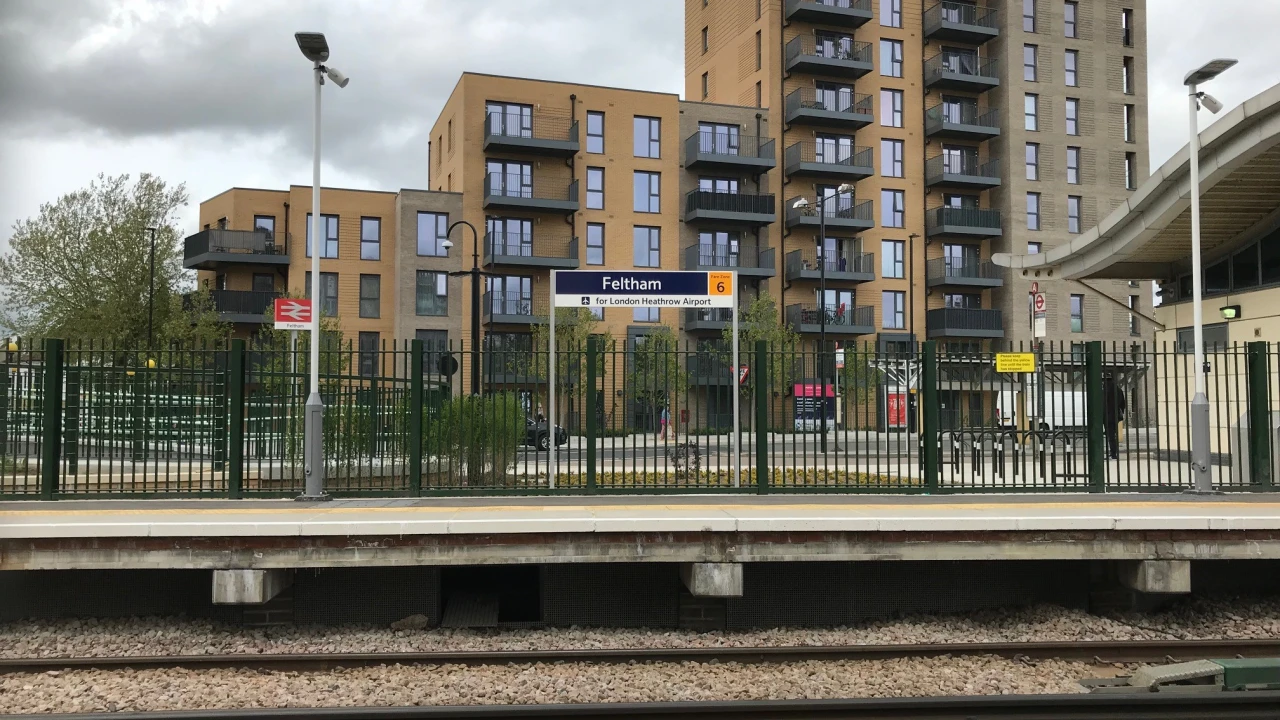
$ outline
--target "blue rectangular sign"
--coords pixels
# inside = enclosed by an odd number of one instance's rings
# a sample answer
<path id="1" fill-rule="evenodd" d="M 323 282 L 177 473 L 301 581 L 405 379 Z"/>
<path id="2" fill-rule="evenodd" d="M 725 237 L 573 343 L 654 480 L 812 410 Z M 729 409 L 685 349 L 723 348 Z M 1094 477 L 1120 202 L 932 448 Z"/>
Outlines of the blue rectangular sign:
<path id="1" fill-rule="evenodd" d="M 560 307 L 732 307 L 734 274 L 730 272 L 682 271 L 635 271 L 629 270 L 607 271 L 559 271 L 554 274 L 553 305 Z"/>

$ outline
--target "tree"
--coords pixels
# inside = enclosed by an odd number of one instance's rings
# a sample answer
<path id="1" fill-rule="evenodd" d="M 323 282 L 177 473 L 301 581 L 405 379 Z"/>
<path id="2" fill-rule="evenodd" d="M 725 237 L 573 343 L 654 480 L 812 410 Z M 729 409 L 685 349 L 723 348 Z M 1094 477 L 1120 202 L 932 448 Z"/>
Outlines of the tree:
<path id="1" fill-rule="evenodd" d="M 156 228 L 155 248 L 154 345 L 160 347 L 198 335 L 222 335 L 222 329 L 208 322 L 207 304 L 192 317 L 178 295 L 190 278 L 183 269 L 176 213 L 189 201 L 184 185 L 170 186 L 159 178 L 144 172 L 130 185 L 130 175 L 99 176 L 86 187 L 42 205 L 36 217 L 16 222 L 7 252 L 0 256 L 0 290 L 4 297 L 4 323 L 21 335 L 114 341 L 121 345 L 144 346 L 147 338 L 150 276 L 150 228 Z"/>
<path id="2" fill-rule="evenodd" d="M 635 339 L 635 345 L 632 351 L 631 381 L 637 402 L 648 403 L 651 407 L 668 406 L 671 412 L 675 409 L 669 407 L 672 400 L 681 396 L 688 382 L 687 374 L 682 366 L 677 337 L 669 326 L 659 326 L 655 330 Z"/>
<path id="3" fill-rule="evenodd" d="M 781 321 L 777 305 L 772 295 L 760 294 L 741 313 L 739 320 L 739 347 L 740 359 L 745 363 L 752 365 L 757 342 L 764 341 L 768 347 L 769 357 L 769 366 L 766 380 L 768 387 L 779 392 L 795 379 L 794 369 L 800 360 L 797 356 L 800 340 L 799 333 Z M 723 336 L 723 348 L 727 358 L 731 357 L 732 343 L 732 327 L 726 327 Z M 749 383 L 759 382 L 759 370 L 753 370 L 755 377 L 750 378 Z"/>

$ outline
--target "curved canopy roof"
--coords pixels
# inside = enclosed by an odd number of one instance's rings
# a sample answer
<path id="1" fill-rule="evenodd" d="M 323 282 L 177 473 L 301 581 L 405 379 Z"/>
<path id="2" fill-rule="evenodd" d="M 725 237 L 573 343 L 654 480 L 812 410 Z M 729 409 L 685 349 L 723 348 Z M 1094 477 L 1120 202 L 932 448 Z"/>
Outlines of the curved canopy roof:
<path id="1" fill-rule="evenodd" d="M 1037 255 L 996 253 L 993 262 L 1017 271 L 1042 271 L 1053 276 L 1069 278 L 1167 279 L 1175 274 L 1175 264 L 1191 257 L 1189 149 L 1186 145 L 1100 223 L 1067 244 Z M 1231 241 L 1259 224 L 1272 223 L 1280 216 L 1280 84 L 1237 106 L 1200 134 L 1201 241 L 1203 257 L 1207 259 L 1230 249 Z"/>

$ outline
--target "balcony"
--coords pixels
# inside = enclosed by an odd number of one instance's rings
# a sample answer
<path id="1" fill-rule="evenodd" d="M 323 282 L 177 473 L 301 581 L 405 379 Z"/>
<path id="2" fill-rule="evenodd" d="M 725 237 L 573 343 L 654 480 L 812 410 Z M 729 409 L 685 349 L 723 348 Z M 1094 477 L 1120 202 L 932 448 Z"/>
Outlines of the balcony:
<path id="1" fill-rule="evenodd" d="M 945 0 L 925 10 L 923 18 L 924 36 L 927 39 L 980 45 L 998 36 L 997 11 L 991 8 L 963 2 L 951 2 Z"/>
<path id="2" fill-rule="evenodd" d="M 721 170 L 759 174 L 776 167 L 777 159 L 774 139 L 751 136 L 722 134 L 709 131 L 698 131 L 687 138 L 685 145 L 685 167 L 692 170 Z"/>
<path id="3" fill-rule="evenodd" d="M 813 88 L 804 87 L 795 89 L 785 99 L 785 123 L 790 124 L 800 124 L 844 129 L 851 132 L 874 123 L 874 98 L 870 95 L 850 93 L 820 93 Z"/>
<path id="4" fill-rule="evenodd" d="M 1000 136 L 999 109 L 988 108 L 984 111 L 973 105 L 965 104 L 948 106 L 941 104 L 929 108 L 926 112 L 925 134 L 929 137 L 962 139 L 979 142 Z"/>
<path id="5" fill-rule="evenodd" d="M 684 310 L 684 328 L 686 332 L 720 332 L 731 326 L 733 309 L 727 308 L 690 308 Z"/>
<path id="6" fill-rule="evenodd" d="M 797 249 L 786 254 L 785 278 L 789 282 L 804 280 L 809 281 L 820 281 L 824 264 L 827 283 L 856 283 L 869 282 L 875 279 L 874 263 L 875 258 L 873 253 L 845 253 L 824 261 L 819 258 L 816 247 L 811 249 Z"/>
<path id="7" fill-rule="evenodd" d="M 570 179 L 567 174 L 535 173 L 531 183 L 511 182 L 513 176 L 491 173 L 485 175 L 484 184 L 483 205 L 484 209 L 496 209 L 522 211 L 537 211 L 570 213 L 579 211 L 578 181 Z"/>
<path id="8" fill-rule="evenodd" d="M 543 297 L 536 301 L 532 296 L 500 291 L 486 291 L 482 300 L 482 319 L 485 324 L 524 325 L 539 325 L 548 323 L 547 298 Z"/>
<path id="9" fill-rule="evenodd" d="M 1000 236 L 1002 233 L 1000 211 L 995 209 L 977 208 L 936 207 L 926 211 L 926 233 L 927 237 L 940 236 L 953 236 L 977 239 Z"/>
<path id="10" fill-rule="evenodd" d="M 571 157 L 579 151 L 579 123 L 567 117 L 557 117 L 535 112 L 531 117 L 495 112 L 488 112 L 486 118 L 483 149 L 487 152 L 529 154 L 556 157 Z"/>
<path id="11" fill-rule="evenodd" d="M 870 21 L 873 17 L 871 0 L 785 0 L 784 16 L 787 22 L 804 22 L 855 29 Z"/>
<path id="12" fill-rule="evenodd" d="M 287 234 L 253 230 L 206 229 L 184 239 L 184 268 L 194 270 L 217 270 L 231 264 L 249 265 L 287 266 L 290 260 L 287 254 Z"/>
<path id="13" fill-rule="evenodd" d="M 687 375 L 690 386 L 733 386 L 735 378 L 735 374 L 730 363 L 727 359 L 716 354 L 706 353 L 687 356 Z"/>
<path id="14" fill-rule="evenodd" d="M 973 259 L 944 257 L 930 260 L 926 263 L 926 287 L 994 288 L 1003 286 L 1003 277 L 993 262 Z"/>
<path id="15" fill-rule="evenodd" d="M 277 292 L 242 291 L 230 290 L 211 290 L 210 295 L 213 308 L 221 322 L 233 324 L 261 324 L 265 322 L 268 311 L 279 296 Z M 184 305 L 190 306 L 191 294 L 184 297 Z"/>
<path id="16" fill-rule="evenodd" d="M 768 278 L 776 275 L 775 249 L 771 248 L 762 249 L 753 243 L 739 243 L 734 246 L 696 244 L 685 247 L 683 269 L 701 271 L 733 270 L 743 277 Z"/>
<path id="17" fill-rule="evenodd" d="M 873 152 L 871 148 L 852 146 L 841 146 L 820 141 L 799 141 L 788 147 L 785 152 L 784 173 L 788 176 L 807 176 L 826 179 L 836 182 L 845 182 L 861 180 L 874 174 Z"/>
<path id="18" fill-rule="evenodd" d="M 797 304 L 786 307 L 786 321 L 796 332 L 819 334 L 822 330 L 823 317 L 825 313 L 826 331 L 827 335 L 846 336 L 870 335 L 876 331 L 874 325 L 874 309 L 869 306 L 853 308 L 848 307 L 819 309 L 817 304 Z"/>
<path id="19" fill-rule="evenodd" d="M 873 70 L 873 49 L 871 44 L 866 42 L 852 42 L 816 43 L 813 35 L 808 34 L 795 37 L 785 47 L 785 73 L 806 73 L 855 79 L 867 74 Z"/>
<path id="20" fill-rule="evenodd" d="M 580 266 L 578 239 L 570 236 L 567 226 L 563 232 L 539 230 L 535 233 L 486 233 L 484 240 L 483 264 L 535 268 L 576 269 Z"/>
<path id="21" fill-rule="evenodd" d="M 990 309 L 942 308 L 927 311 L 926 316 L 927 338 L 1000 338 L 1004 336 L 1001 310 Z"/>
<path id="22" fill-rule="evenodd" d="M 806 198 L 809 202 L 808 206 L 797 208 L 793 206 L 800 197 L 794 197 L 787 200 L 785 225 L 787 229 L 804 228 L 819 229 L 821 221 L 825 219 L 825 229 L 828 234 L 856 234 L 862 230 L 874 228 L 874 209 L 873 202 L 869 200 L 858 203 L 855 198 L 842 199 L 838 201 L 828 201 L 823 205 L 825 218 L 820 218 L 815 200 Z"/>
<path id="23" fill-rule="evenodd" d="M 776 221 L 775 196 L 771 194 L 758 195 L 733 193 L 722 193 L 698 190 L 686 194 L 685 222 L 703 222 L 726 223 L 742 225 L 765 225 Z"/>
<path id="24" fill-rule="evenodd" d="M 999 160 L 989 160 L 983 163 L 976 155 L 964 154 L 942 154 L 929 159 L 926 163 L 925 173 L 926 185 L 930 187 L 943 187 L 976 190 L 990 189 L 1001 186 L 1000 164 Z"/>
<path id="25" fill-rule="evenodd" d="M 999 86 L 998 60 L 968 55 L 940 54 L 925 61 L 925 87 L 932 88 L 973 92 L 982 92 Z"/>

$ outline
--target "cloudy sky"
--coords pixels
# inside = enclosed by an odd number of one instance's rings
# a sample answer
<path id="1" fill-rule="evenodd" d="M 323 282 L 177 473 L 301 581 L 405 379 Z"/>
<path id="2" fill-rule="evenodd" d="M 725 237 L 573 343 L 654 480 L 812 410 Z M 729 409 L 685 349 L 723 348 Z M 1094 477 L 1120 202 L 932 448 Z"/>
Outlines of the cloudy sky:
<path id="1" fill-rule="evenodd" d="M 87 184 L 96 174 L 152 172 L 171 182 L 186 182 L 193 201 L 185 214 L 186 230 L 194 230 L 196 203 L 231 186 L 281 187 L 311 181 L 310 73 L 291 36 L 295 30 L 323 30 L 333 50 L 332 63 L 353 78 L 346 90 L 326 86 L 323 184 L 388 189 L 427 185 L 427 133 L 462 70 L 576 81 L 679 93 L 683 91 L 683 0 L 607 0 L 590 4 L 565 0 L 113 0 L 0 0 L 0 242 L 7 240 L 15 220 L 36 214 L 39 204 Z M 1186 99 L 1180 83 L 1185 71 L 1211 57 L 1238 57 L 1242 63 L 1213 84 L 1212 92 L 1230 107 L 1280 81 L 1274 30 L 1280 25 L 1280 2 L 1273 0 L 1148 0 L 1152 167 L 1161 163 L 1186 142 Z"/>

